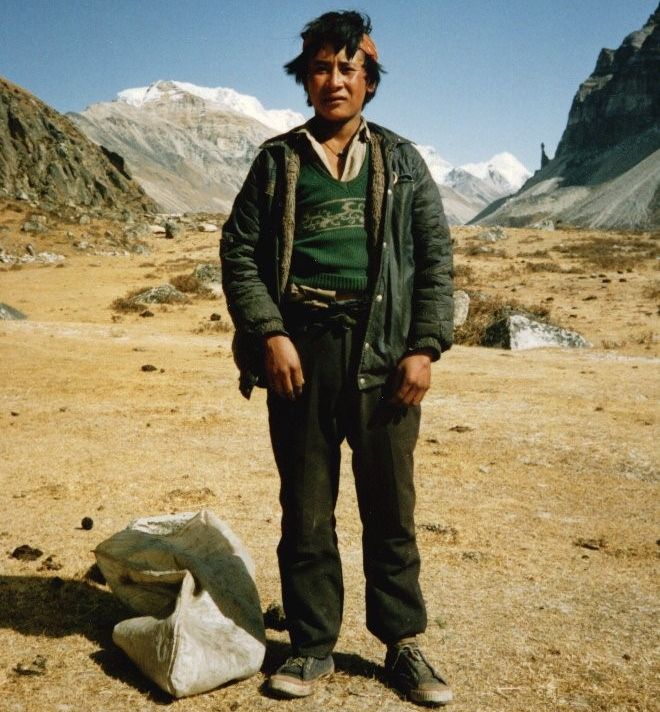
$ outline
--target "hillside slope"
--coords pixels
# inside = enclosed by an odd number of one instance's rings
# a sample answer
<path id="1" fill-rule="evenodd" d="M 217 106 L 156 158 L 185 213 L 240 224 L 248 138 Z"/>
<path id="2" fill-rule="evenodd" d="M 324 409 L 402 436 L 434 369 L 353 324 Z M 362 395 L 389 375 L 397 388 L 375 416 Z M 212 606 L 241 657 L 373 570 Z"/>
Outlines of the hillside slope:
<path id="1" fill-rule="evenodd" d="M 71 121 L 22 88 L 0 77 L 0 196 L 17 197 L 55 206 L 64 204 L 116 211 L 147 212 L 156 210 L 156 204 L 131 177 L 121 156 L 102 148 L 91 141 L 73 125 Z"/>

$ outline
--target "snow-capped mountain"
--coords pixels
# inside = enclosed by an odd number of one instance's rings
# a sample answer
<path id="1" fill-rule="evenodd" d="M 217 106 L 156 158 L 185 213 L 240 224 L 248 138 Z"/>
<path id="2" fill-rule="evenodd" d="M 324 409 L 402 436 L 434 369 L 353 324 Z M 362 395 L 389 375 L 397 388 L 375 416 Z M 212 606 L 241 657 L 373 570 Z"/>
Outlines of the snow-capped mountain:
<path id="1" fill-rule="evenodd" d="M 257 98 L 241 94 L 230 88 L 207 88 L 184 82 L 159 80 L 148 86 L 127 89 L 120 92 L 114 101 L 95 104 L 79 114 L 68 115 L 90 139 L 123 156 L 134 177 L 166 211 L 208 211 L 227 212 L 261 143 L 271 136 L 285 131 L 304 122 L 305 117 L 288 109 L 266 109 Z M 514 192 L 530 173 L 510 154 L 499 154 L 487 162 L 454 167 L 431 146 L 418 146 L 435 180 L 440 186 L 446 214 L 451 223 L 465 223 L 493 201 Z"/>
<path id="2" fill-rule="evenodd" d="M 257 98 L 241 94 L 230 88 L 217 87 L 213 88 L 202 87 L 186 82 L 159 80 L 146 87 L 132 88 L 121 91 L 117 96 L 117 101 L 140 107 L 152 102 L 159 102 L 165 100 L 171 102 L 185 101 L 187 96 L 194 96 L 203 100 L 209 110 L 228 111 L 252 118 L 279 133 L 284 132 L 303 122 L 305 118 L 300 114 L 287 109 L 281 110 L 266 110 Z"/>
<path id="3" fill-rule="evenodd" d="M 454 168 L 452 164 L 440 156 L 436 149 L 432 146 L 424 145 L 416 145 L 417 149 L 424 159 L 435 182 L 439 184 L 443 184 L 447 176 Z"/>
<path id="4" fill-rule="evenodd" d="M 450 223 L 457 224 L 466 222 L 494 201 L 514 193 L 518 190 L 531 174 L 517 158 L 509 153 L 501 153 L 494 156 L 488 161 L 477 163 L 470 163 L 455 167 L 439 155 L 435 147 L 422 145 L 417 148 L 427 164 L 433 178 L 439 185 L 446 214 Z"/>
<path id="5" fill-rule="evenodd" d="M 197 211 L 228 212 L 260 144 L 268 138 L 303 122 L 304 116 L 288 110 L 267 110 L 256 98 L 240 94 L 232 89 L 202 87 L 178 81 L 158 81 L 146 87 L 132 88 L 120 92 L 114 101 L 95 104 L 79 114 L 69 114 L 69 118 L 92 140 L 121 155 L 136 179 L 164 210 L 174 212 Z"/>
<path id="6" fill-rule="evenodd" d="M 512 153 L 504 152 L 495 155 L 489 161 L 481 163 L 470 163 L 462 165 L 460 169 L 488 183 L 492 184 L 494 188 L 512 193 L 517 191 L 532 174 Z"/>

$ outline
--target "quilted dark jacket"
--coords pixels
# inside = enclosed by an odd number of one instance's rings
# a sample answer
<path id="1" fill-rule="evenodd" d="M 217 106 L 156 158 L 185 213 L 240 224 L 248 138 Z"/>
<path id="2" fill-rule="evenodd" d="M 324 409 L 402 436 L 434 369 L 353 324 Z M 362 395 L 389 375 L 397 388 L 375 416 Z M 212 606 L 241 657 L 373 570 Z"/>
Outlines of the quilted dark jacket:
<path id="1" fill-rule="evenodd" d="M 358 389 L 366 389 L 384 383 L 403 355 L 416 348 L 430 348 L 438 357 L 452 345 L 453 319 L 451 240 L 438 189 L 424 161 L 410 142 L 379 126 L 370 123 L 371 141 L 369 183 L 365 220 L 370 243 L 370 303 L 361 359 L 356 377 Z M 239 368 L 241 392 L 248 398 L 253 385 L 264 385 L 262 342 L 264 334 L 286 331 L 278 305 L 288 282 L 295 229 L 295 191 L 300 165 L 299 141 L 308 140 L 296 130 L 269 140 L 262 146 L 236 199 L 230 216 L 223 227 L 220 249 L 223 285 L 229 311 L 236 329 L 233 346 L 235 360 Z"/>

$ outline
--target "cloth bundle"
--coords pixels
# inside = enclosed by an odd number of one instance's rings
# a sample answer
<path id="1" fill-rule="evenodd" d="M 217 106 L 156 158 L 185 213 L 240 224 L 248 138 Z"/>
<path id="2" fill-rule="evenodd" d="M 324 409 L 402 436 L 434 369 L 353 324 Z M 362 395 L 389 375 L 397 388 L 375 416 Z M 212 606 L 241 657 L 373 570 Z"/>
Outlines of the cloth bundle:
<path id="1" fill-rule="evenodd" d="M 176 698 L 208 691 L 229 681 L 249 677 L 260 669 L 265 653 L 265 632 L 262 613 L 254 578 L 254 565 L 246 549 L 228 526 L 209 510 L 139 519 L 100 544 L 94 552 L 100 568 L 114 594 L 141 616 L 117 623 L 113 631 L 113 639 L 147 676 Z"/>

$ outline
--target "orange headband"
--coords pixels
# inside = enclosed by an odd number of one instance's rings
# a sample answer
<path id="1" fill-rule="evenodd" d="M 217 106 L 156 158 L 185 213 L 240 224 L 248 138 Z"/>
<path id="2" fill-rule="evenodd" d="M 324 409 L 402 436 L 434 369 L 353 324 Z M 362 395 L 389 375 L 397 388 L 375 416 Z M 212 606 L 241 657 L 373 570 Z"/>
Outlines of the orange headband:
<path id="1" fill-rule="evenodd" d="M 364 34 L 358 48 L 362 50 L 366 55 L 371 57 L 374 61 L 378 62 L 378 53 L 375 44 L 370 36 L 366 34 Z"/>
<path id="2" fill-rule="evenodd" d="M 375 44 L 369 35 L 364 34 L 357 49 L 361 49 L 367 56 L 371 57 L 374 61 L 378 62 L 378 53 Z M 303 50 L 309 45 L 311 38 L 305 38 L 303 41 Z"/>

